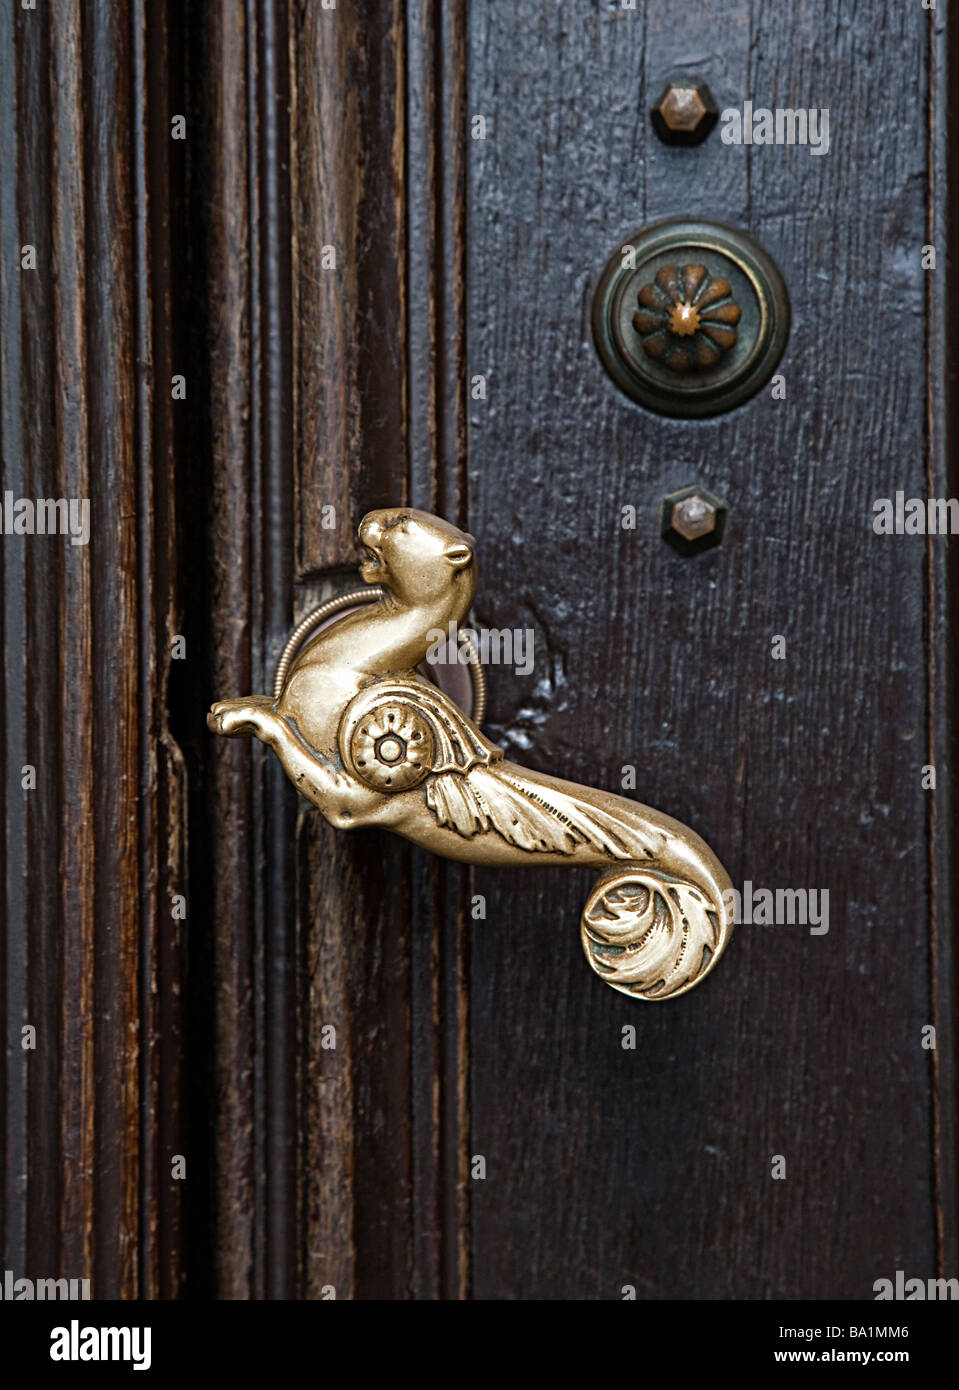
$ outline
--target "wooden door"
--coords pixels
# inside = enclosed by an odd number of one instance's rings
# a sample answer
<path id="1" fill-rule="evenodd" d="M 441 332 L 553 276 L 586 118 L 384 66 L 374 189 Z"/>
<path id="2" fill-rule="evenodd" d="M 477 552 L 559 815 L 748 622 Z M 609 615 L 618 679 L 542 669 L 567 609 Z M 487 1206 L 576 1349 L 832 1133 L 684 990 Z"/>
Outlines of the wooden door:
<path id="1" fill-rule="evenodd" d="M 90 1277 L 95 1298 L 566 1299 L 871 1299 L 878 1278 L 956 1276 L 953 732 L 955 545 L 947 536 L 876 534 L 876 499 L 951 497 L 947 135 L 948 7 L 649 0 L 365 0 L 131 4 L 6 8 L 0 16 L 3 486 L 15 498 L 90 498 L 89 545 L 54 536 L 3 535 L 4 915 L 2 930 L 4 1267 L 29 1276 Z M 744 922 L 710 981 L 675 1002 L 644 1006 L 607 989 L 584 965 L 577 926 L 591 877 L 547 867 L 520 873 L 449 865 L 380 832 L 335 832 L 295 794 L 264 749 L 212 738 L 204 715 L 214 697 L 266 689 L 287 632 L 313 604 L 356 583 L 355 525 L 367 509 L 401 503 L 437 512 L 478 537 L 478 622 L 534 633 L 533 672 L 491 667 L 487 732 L 529 766 L 620 791 L 632 766 L 638 798 L 691 824 L 717 850 L 738 889 L 829 892 L 828 931 Z M 749 230 L 782 267 L 794 313 L 780 389 L 710 420 L 668 419 L 634 405 L 605 374 L 590 337 L 592 296 L 606 261 L 641 225 L 683 213 Z M 830 109 L 830 148 L 661 143 L 648 117 L 659 88 L 675 75 L 707 81 L 719 105 Z M 722 545 L 684 557 L 659 536 L 662 497 L 688 483 L 708 487 L 729 506 Z"/>

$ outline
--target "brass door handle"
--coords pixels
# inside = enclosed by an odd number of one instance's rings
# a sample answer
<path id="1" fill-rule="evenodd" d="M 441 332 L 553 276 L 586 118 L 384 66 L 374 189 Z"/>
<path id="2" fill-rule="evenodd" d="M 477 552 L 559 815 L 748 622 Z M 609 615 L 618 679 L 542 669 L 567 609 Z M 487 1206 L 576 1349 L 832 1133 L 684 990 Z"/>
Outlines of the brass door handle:
<path id="1" fill-rule="evenodd" d="M 327 628 L 282 665 L 276 693 L 219 701 L 207 716 L 210 729 L 225 736 L 255 736 L 274 749 L 293 784 L 338 828 L 382 826 L 446 858 L 481 865 L 568 864 L 603 869 L 582 913 L 581 932 L 587 959 L 600 977 L 621 992 L 650 1001 L 674 997 L 693 987 L 712 969 L 730 939 L 733 925 L 731 882 L 711 849 L 689 829 L 660 813 L 615 794 L 571 783 L 512 764 L 449 697 L 415 671 L 440 633 L 455 630 L 468 614 L 476 586 L 475 540 L 443 520 L 412 508 L 370 512 L 361 523 L 358 537 L 367 557 L 359 569 L 365 583 L 378 586 L 380 595 Z M 297 631 L 306 636 L 309 619 Z"/>

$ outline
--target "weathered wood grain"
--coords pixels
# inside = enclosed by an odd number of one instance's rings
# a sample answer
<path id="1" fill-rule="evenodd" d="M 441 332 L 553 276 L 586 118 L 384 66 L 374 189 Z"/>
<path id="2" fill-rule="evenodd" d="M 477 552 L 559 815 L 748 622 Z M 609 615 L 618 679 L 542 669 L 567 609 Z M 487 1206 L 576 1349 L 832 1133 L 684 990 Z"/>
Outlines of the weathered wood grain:
<path id="1" fill-rule="evenodd" d="M 959 1264 L 959 1155 L 957 1151 L 959 1092 L 956 1064 L 956 1016 L 959 1003 L 954 900 L 957 873 L 951 859 L 958 839 L 954 718 L 956 708 L 956 656 L 959 650 L 959 552 L 927 538 L 928 747 L 930 760 L 939 770 L 937 796 L 929 801 L 930 882 L 932 903 L 930 942 L 931 1002 L 938 1045 L 933 1055 L 933 1145 L 938 1275 L 944 1277 Z M 926 283 L 926 384 L 927 486 L 930 496 L 957 495 L 954 398 L 959 360 L 954 336 L 948 331 L 957 305 L 957 281 L 947 270 L 947 276 L 930 276 Z M 940 11 L 928 26 L 929 83 L 927 241 L 938 248 L 947 246 L 959 207 L 956 179 L 949 177 L 951 159 L 949 101 L 959 63 L 959 34 Z"/>
<path id="2" fill-rule="evenodd" d="M 418 3 L 356 6 L 335 14 L 307 6 L 294 27 L 292 150 L 294 225 L 295 438 L 299 603 L 303 611 L 334 582 L 356 582 L 355 527 L 365 510 L 406 501 L 464 519 L 465 387 L 463 372 L 464 6 Z M 467 1287 L 465 1006 L 462 876 L 454 877 L 387 835 L 337 835 L 304 809 L 300 829 L 300 953 L 307 992 L 300 1000 L 302 1292 L 315 1298 L 332 1285 L 340 1297 L 456 1297 Z M 320 269 L 320 247 L 336 246 L 336 271 Z M 336 1028 L 337 1049 L 323 1046 L 323 1026 Z"/>
<path id="3" fill-rule="evenodd" d="M 164 1178 L 179 1141 L 181 1055 L 174 1044 L 183 961 L 168 941 L 167 866 L 176 864 L 183 824 L 166 768 L 176 758 L 163 713 L 174 605 L 170 374 L 170 209 L 167 14 L 96 6 L 82 17 L 72 7 L 15 12 L 3 36 L 3 486 L 16 496 L 90 499 L 91 545 L 72 546 L 68 537 L 4 537 L 4 755 L 6 801 L 3 948 L 5 1106 L 3 1260 L 16 1275 L 90 1278 L 95 1297 L 167 1296 L 178 1288 L 178 1193 Z M 37 247 L 36 270 L 19 270 L 23 244 Z M 24 791 L 20 781 L 26 764 L 36 766 L 36 790 Z M 37 1029 L 36 1050 L 21 1049 L 21 1027 Z"/>
<path id="4" fill-rule="evenodd" d="M 289 792 L 259 751 L 209 738 L 204 713 L 217 696 L 266 688 L 292 612 L 292 523 L 289 223 L 286 114 L 288 102 L 286 5 L 215 7 L 190 18 L 187 39 L 195 63 L 186 88 L 193 134 L 187 196 L 192 257 L 186 273 L 189 309 L 205 329 L 191 340 L 191 377 L 197 384 L 190 415 L 201 466 L 185 481 L 182 562 L 191 599 L 184 617 L 188 647 L 197 657 L 176 700 L 175 729 L 186 751 L 190 788 L 191 936 L 201 935 L 190 969 L 190 1055 L 210 1057 L 212 1074 L 199 1067 L 190 1077 L 190 1128 L 196 1148 L 199 1191 L 193 1191 L 190 1225 L 206 1237 L 194 1250 L 187 1277 L 190 1291 L 230 1298 L 290 1296 L 294 1292 L 295 1150 L 294 1038 L 293 821 Z"/>
<path id="5" fill-rule="evenodd" d="M 871 499 L 925 487 L 925 294 L 919 252 L 925 239 L 927 16 L 918 9 L 884 13 L 882 41 L 874 35 L 879 8 L 685 5 L 680 27 L 670 5 L 553 7 L 519 3 L 507 23 L 493 5 L 471 6 L 470 94 L 493 128 L 470 158 L 470 369 L 491 371 L 494 406 L 471 409 L 469 516 L 487 562 L 477 607 L 488 622 L 536 628 L 536 674 L 491 681 L 491 724 L 535 765 L 617 787 L 623 763 L 638 767 L 637 796 L 690 822 L 720 852 L 736 883 L 831 890 L 831 932 L 817 939 L 794 927 L 743 927 L 709 986 L 664 1009 L 638 1009 L 584 976 L 576 930 L 584 884 L 537 873 L 526 886 L 479 873 L 490 919 L 473 941 L 473 1018 L 497 1019 L 472 1033 L 474 1146 L 486 1154 L 491 1177 L 474 1192 L 474 1289 L 479 1298 L 614 1297 L 631 1282 L 643 1297 L 870 1298 L 874 1279 L 900 1267 L 933 1274 L 937 1256 L 930 1160 L 933 1085 L 920 1031 L 930 1016 L 926 750 L 925 543 L 871 535 Z M 660 419 L 628 403 L 602 374 L 588 334 L 590 295 L 607 257 L 642 221 L 694 211 L 750 229 L 782 264 L 795 310 L 782 404 L 762 395 L 730 416 L 697 424 Z M 830 106 L 833 150 L 819 159 L 802 149 L 729 149 L 715 136 L 693 152 L 658 145 L 644 104 L 673 70 L 707 77 L 720 105 Z M 729 501 L 730 521 L 721 548 L 691 561 L 672 554 L 656 534 L 659 499 L 684 482 L 703 482 Z M 866 302 L 894 305 L 896 330 L 864 340 L 854 327 Z M 640 509 L 635 533 L 618 527 L 623 504 Z M 637 1052 L 621 1050 L 622 1024 L 639 1028 Z M 771 637 L 787 636 L 787 661 L 771 661 Z M 771 1181 L 772 1155 L 787 1156 L 787 1180 Z"/>
<path id="6" fill-rule="evenodd" d="M 88 549 L 77 548 L 67 559 L 73 574 L 61 580 L 59 636 L 64 687 L 84 703 L 81 717 L 67 719 L 61 732 L 62 786 L 60 875 L 62 900 L 62 979 L 73 987 L 62 991 L 61 1007 L 62 1070 L 59 1084 L 62 1128 L 61 1225 L 56 1269 L 90 1272 L 93 1263 L 94 1155 L 94 1112 L 95 863 L 92 853 L 95 770 L 90 701 L 92 686 L 91 578 Z M 85 391 L 86 325 L 84 318 L 85 257 L 83 164 L 68 152 L 83 149 L 83 96 L 79 56 L 79 15 L 50 31 L 51 93 L 57 102 L 54 118 L 58 133 L 51 189 L 56 324 L 59 330 L 55 348 L 57 430 L 62 452 L 57 495 L 84 497 L 91 496 L 89 420 Z"/>
<path id="7" fill-rule="evenodd" d="M 407 308 L 404 291 L 405 247 L 403 4 L 394 0 L 387 4 L 358 4 L 340 12 L 305 6 L 294 31 L 295 97 L 292 162 L 294 168 L 297 520 L 299 576 L 355 563 L 355 517 L 384 497 L 396 498 L 406 474 L 405 349 Z M 323 247 L 335 250 L 336 268 L 322 268 Z M 334 508 L 335 526 L 324 527 L 323 506 Z"/>

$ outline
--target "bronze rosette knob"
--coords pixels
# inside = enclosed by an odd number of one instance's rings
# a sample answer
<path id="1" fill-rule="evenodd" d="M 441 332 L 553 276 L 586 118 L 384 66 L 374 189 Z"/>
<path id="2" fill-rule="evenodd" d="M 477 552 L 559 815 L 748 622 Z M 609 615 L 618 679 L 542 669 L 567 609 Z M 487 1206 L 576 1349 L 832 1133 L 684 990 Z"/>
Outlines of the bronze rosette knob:
<path id="1" fill-rule="evenodd" d="M 703 264 L 679 266 L 666 265 L 659 268 L 653 281 L 643 286 L 637 296 L 638 309 L 633 316 L 633 324 L 640 336 L 644 353 L 678 374 L 715 367 L 724 352 L 736 346 L 742 311 L 732 296 L 731 284 L 725 277 L 711 274 Z"/>
<path id="2" fill-rule="evenodd" d="M 658 414 L 695 419 L 720 414 L 742 404 L 769 380 L 783 355 L 790 327 L 790 305 L 783 276 L 770 255 L 748 233 L 716 223 L 673 219 L 645 227 L 621 244 L 607 264 L 594 294 L 592 322 L 594 339 L 601 360 L 615 383 L 632 399 Z"/>

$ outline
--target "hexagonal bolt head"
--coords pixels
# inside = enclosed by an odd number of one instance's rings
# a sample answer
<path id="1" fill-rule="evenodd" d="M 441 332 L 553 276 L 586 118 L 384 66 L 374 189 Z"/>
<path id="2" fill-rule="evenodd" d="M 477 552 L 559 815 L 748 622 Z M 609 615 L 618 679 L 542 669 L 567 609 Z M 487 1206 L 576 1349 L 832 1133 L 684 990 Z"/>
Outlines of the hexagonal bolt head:
<path id="1" fill-rule="evenodd" d="M 651 110 L 652 123 L 661 140 L 667 144 L 680 145 L 695 145 L 706 139 L 718 120 L 718 108 L 707 83 L 693 80 L 671 82 L 665 88 Z"/>
<path id="2" fill-rule="evenodd" d="M 680 554 L 691 555 L 716 546 L 721 542 L 727 516 L 727 506 L 704 488 L 691 486 L 669 495 L 663 500 L 662 517 L 662 535 Z"/>

